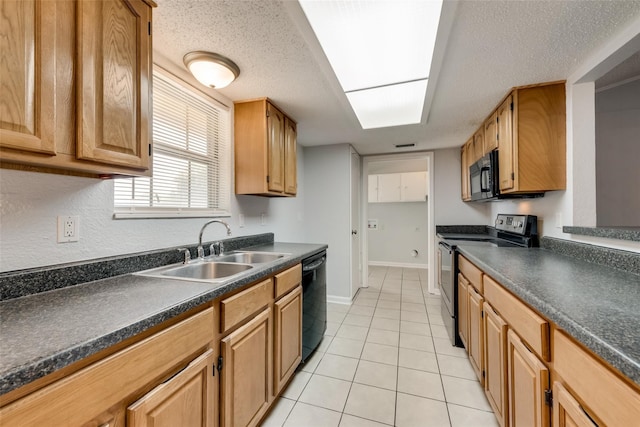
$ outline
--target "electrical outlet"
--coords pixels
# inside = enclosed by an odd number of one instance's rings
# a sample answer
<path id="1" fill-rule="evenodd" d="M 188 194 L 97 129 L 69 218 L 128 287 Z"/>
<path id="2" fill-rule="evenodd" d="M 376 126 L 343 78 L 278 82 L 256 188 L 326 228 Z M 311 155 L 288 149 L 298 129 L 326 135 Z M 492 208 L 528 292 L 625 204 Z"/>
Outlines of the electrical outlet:
<path id="1" fill-rule="evenodd" d="M 555 228 L 560 229 L 562 229 L 562 212 L 557 212 L 555 215 Z"/>
<path id="2" fill-rule="evenodd" d="M 241 228 L 243 228 L 245 224 L 245 218 L 244 214 L 239 214 L 238 221 L 238 226 Z"/>
<path id="3" fill-rule="evenodd" d="M 266 220 L 266 215 L 265 213 L 261 213 L 261 225 L 264 226 L 265 226 L 267 221 Z"/>
<path id="4" fill-rule="evenodd" d="M 79 241 L 79 216 L 57 216 L 57 243 L 75 242 Z"/>

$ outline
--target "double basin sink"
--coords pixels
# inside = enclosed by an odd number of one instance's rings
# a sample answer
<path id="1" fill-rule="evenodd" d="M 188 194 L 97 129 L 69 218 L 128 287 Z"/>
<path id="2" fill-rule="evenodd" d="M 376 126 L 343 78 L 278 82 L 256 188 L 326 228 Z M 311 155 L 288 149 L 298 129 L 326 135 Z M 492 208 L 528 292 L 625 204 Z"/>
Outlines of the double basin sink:
<path id="1" fill-rule="evenodd" d="M 217 256 L 211 256 L 201 260 L 197 260 L 184 264 L 173 264 L 139 272 L 134 274 L 152 277 L 170 278 L 193 281 L 218 282 L 226 281 L 253 268 L 258 264 L 262 264 L 272 262 L 282 258 L 289 254 L 267 252 L 245 251 L 236 251 L 228 254 Z"/>

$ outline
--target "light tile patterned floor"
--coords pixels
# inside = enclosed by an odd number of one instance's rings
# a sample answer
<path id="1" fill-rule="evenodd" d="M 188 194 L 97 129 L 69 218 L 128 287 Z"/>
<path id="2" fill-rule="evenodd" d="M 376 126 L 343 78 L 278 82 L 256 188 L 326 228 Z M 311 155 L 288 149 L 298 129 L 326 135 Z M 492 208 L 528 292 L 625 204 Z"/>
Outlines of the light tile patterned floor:
<path id="1" fill-rule="evenodd" d="M 498 425 L 464 350 L 450 345 L 440 314 L 440 299 L 427 292 L 427 270 L 371 266 L 370 270 L 370 287 L 361 289 L 352 306 L 329 303 L 327 332 L 319 348 L 299 370 L 265 421 L 262 427 L 364 427 L 387 426 L 410 427 L 494 427 Z"/>

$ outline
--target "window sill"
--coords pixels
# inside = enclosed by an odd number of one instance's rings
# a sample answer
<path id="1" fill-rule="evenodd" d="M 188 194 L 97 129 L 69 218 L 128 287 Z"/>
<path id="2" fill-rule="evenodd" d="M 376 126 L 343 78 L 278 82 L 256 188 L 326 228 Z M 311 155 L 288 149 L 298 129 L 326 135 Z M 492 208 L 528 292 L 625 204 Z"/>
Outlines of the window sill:
<path id="1" fill-rule="evenodd" d="M 167 219 L 190 218 L 216 218 L 231 217 L 230 213 L 225 211 L 217 211 L 207 210 L 195 211 L 191 210 L 187 211 L 177 210 L 147 211 L 143 210 L 129 210 L 125 211 L 115 211 L 112 218 L 117 220 L 126 219 Z"/>

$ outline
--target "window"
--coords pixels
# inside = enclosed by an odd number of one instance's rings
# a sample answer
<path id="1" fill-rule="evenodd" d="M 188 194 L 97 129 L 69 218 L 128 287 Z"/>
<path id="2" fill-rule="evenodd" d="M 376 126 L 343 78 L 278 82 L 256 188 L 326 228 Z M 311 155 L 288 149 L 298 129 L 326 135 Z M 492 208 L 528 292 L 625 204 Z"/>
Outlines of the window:
<path id="1" fill-rule="evenodd" d="M 229 109 L 183 84 L 156 68 L 153 75 L 153 161 L 152 178 L 142 177 L 115 180 L 114 189 L 115 218 L 150 217 L 205 217 L 229 215 L 230 184 L 230 148 Z"/>

